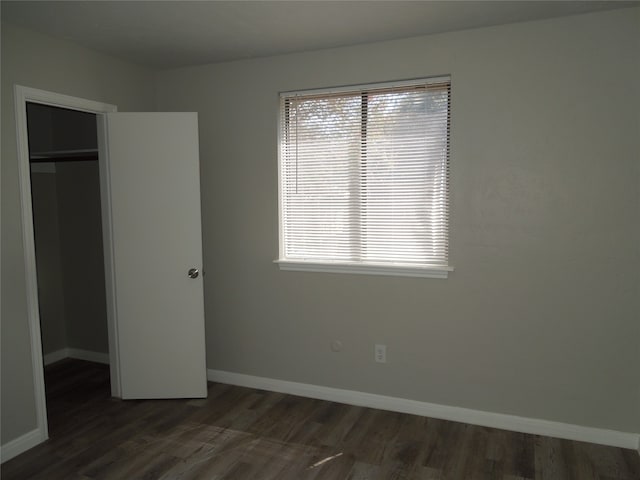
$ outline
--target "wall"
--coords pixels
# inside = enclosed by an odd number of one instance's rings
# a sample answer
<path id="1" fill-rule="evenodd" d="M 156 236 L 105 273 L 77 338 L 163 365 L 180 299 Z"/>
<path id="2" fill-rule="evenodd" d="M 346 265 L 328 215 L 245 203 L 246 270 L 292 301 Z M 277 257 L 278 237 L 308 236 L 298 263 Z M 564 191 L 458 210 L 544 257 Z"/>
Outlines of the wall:
<path id="1" fill-rule="evenodd" d="M 32 203 L 33 207 L 41 330 L 43 353 L 48 354 L 66 348 L 70 348 L 108 354 L 108 340 L 106 310 L 104 262 L 103 252 L 99 176 L 97 161 L 57 162 L 52 173 L 32 173 Z"/>
<path id="2" fill-rule="evenodd" d="M 54 108 L 37 104 L 27 104 L 27 121 L 29 149 L 31 153 L 36 152 L 45 152 L 53 150 L 53 130 L 52 126 Z"/>
<path id="3" fill-rule="evenodd" d="M 42 346 L 43 354 L 51 353 L 68 347 L 66 330 L 64 296 L 60 241 L 59 215 L 56 177 L 56 173 L 31 173 L 33 219 L 35 235 L 36 262 L 38 271 L 38 285 Z"/>
<path id="4" fill-rule="evenodd" d="M 636 367 L 640 364 L 640 272 L 639 131 L 639 8 L 489 28 L 352 47 L 165 71 L 158 74 L 157 109 L 199 111 L 208 368 L 627 432 L 640 432 L 640 381 Z M 414 78 L 442 74 L 452 74 L 451 199 L 451 262 L 456 268 L 448 280 L 284 272 L 272 263 L 278 253 L 277 134 L 278 91 Z M 388 364 L 373 362 L 373 343 L 388 345 Z M 342 340 L 343 352 L 331 353 L 330 340 Z"/>
<path id="5" fill-rule="evenodd" d="M 108 340 L 106 310 L 105 281 L 102 234 L 99 174 L 97 160 L 87 162 L 61 162 L 56 167 L 58 202 L 60 214 L 60 232 L 67 335 L 68 347 L 95 352 L 108 353 Z"/>
<path id="6" fill-rule="evenodd" d="M 25 277 L 17 157 L 16 150 L 13 84 L 26 86 L 114 104 L 122 111 L 154 110 L 153 88 L 154 77 L 151 71 L 127 63 L 77 46 L 73 44 L 3 23 L 1 40 L 2 144 L 1 198 L 2 236 L 1 376 L 1 440 L 2 446 L 36 429 L 36 420 L 33 383 L 33 372 L 25 296 Z"/>

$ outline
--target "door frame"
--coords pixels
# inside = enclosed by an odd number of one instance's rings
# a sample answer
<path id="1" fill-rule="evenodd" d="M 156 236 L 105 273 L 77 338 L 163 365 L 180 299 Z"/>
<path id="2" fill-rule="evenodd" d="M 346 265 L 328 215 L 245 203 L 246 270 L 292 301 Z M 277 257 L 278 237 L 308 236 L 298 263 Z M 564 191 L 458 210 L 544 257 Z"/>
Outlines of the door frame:
<path id="1" fill-rule="evenodd" d="M 27 309 L 32 361 L 37 427 L 42 441 L 48 440 L 48 430 L 41 335 L 34 234 L 27 123 L 27 106 L 28 102 L 102 115 L 117 111 L 117 106 L 85 99 L 23 86 L 15 84 L 14 91 L 20 192 Z M 115 296 L 116 292 L 113 271 L 113 260 L 112 223 L 108 156 L 99 154 L 99 170 L 105 273 L 105 288 L 107 308 L 109 359 L 111 379 L 111 395 L 120 398 L 120 375 L 117 336 L 117 325 Z"/>

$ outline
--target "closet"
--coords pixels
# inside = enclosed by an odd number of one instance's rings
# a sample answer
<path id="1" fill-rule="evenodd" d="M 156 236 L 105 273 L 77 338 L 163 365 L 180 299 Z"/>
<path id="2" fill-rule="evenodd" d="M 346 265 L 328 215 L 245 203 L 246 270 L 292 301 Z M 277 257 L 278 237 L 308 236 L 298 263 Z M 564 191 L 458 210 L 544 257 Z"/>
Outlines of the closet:
<path id="1" fill-rule="evenodd" d="M 33 103 L 27 103 L 27 116 L 32 202 L 42 346 L 45 365 L 69 356 L 108 363 L 108 343 L 98 158 L 96 114 L 82 112 Z"/>

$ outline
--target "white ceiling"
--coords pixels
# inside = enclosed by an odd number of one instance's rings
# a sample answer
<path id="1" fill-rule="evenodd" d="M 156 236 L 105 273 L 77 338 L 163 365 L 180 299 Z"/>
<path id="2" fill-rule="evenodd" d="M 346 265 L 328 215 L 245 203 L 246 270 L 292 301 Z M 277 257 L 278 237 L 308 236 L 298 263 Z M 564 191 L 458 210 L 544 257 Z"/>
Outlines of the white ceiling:
<path id="1" fill-rule="evenodd" d="M 0 7 L 3 21 L 46 33 L 143 65 L 156 68 L 167 68 L 366 43 L 457 30 L 525 21 L 639 5 L 638 1 L 319 1 L 26 1 L 3 1 Z"/>

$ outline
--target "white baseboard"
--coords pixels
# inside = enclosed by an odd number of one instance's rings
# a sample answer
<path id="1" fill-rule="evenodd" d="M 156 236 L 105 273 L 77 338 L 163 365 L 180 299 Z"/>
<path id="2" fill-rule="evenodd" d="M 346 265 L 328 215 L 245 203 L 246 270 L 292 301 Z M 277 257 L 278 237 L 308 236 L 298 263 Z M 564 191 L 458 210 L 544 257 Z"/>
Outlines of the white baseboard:
<path id="1" fill-rule="evenodd" d="M 525 433 L 593 443 L 624 448 L 640 449 L 640 433 L 630 433 L 537 419 L 436 404 L 374 394 L 280 380 L 209 369 L 207 373 L 207 380 L 217 382 L 277 392 L 348 404 L 447 420 Z"/>
<path id="2" fill-rule="evenodd" d="M 44 355 L 43 360 L 45 366 L 66 358 L 71 358 L 94 362 L 96 363 L 109 364 L 109 355 L 106 353 L 97 352 L 72 348 L 65 348 L 60 350 Z"/>
<path id="3" fill-rule="evenodd" d="M 56 362 L 69 357 L 68 351 L 67 347 L 59 350 L 43 355 L 43 362 L 45 366 L 49 365 Z"/>
<path id="4" fill-rule="evenodd" d="M 37 428 L 11 441 L 4 445 L 0 446 L 0 463 L 3 463 L 30 449 L 43 442 L 47 439 L 41 430 Z"/>
<path id="5" fill-rule="evenodd" d="M 78 349 L 73 348 L 69 348 L 69 357 L 71 358 L 94 362 L 104 364 L 109 364 L 109 354 L 107 353 L 97 352 Z"/>

